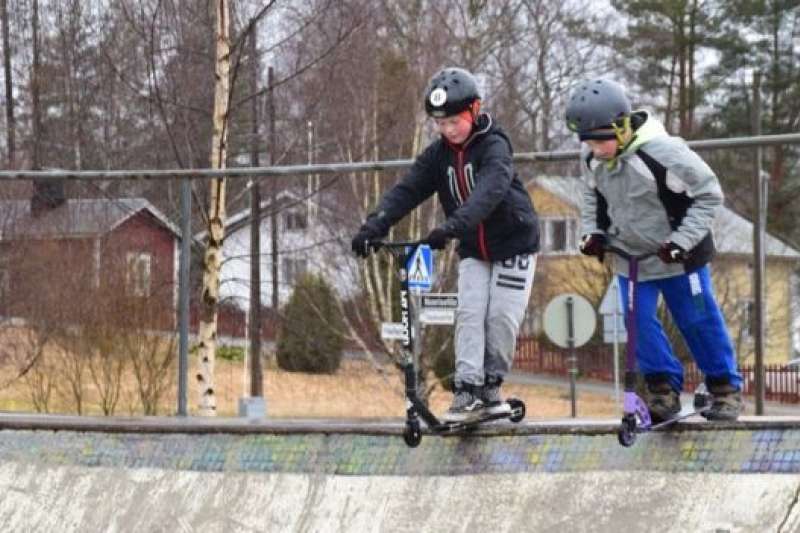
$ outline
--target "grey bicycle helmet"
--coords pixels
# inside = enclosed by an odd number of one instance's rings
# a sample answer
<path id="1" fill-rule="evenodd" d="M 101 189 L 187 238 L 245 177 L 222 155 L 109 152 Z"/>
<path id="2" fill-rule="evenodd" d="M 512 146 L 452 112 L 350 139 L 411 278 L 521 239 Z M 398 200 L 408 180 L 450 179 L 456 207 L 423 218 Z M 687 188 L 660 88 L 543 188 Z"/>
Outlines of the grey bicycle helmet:
<path id="1" fill-rule="evenodd" d="M 566 109 L 566 119 L 568 128 L 579 135 L 580 140 L 595 139 L 608 139 L 615 138 L 612 125 L 620 125 L 622 119 L 630 115 L 632 110 L 630 101 L 626 95 L 623 87 L 618 83 L 605 79 L 595 79 L 581 82 L 571 96 Z M 611 133 L 607 131 L 594 132 L 599 129 L 612 129 Z"/>
<path id="2" fill-rule="evenodd" d="M 432 117 L 441 118 L 457 114 L 469 108 L 474 101 L 481 98 L 475 77 L 469 72 L 463 69 L 454 67 L 449 67 L 441 70 L 431 79 L 425 92 L 425 109 L 427 114 Z"/>

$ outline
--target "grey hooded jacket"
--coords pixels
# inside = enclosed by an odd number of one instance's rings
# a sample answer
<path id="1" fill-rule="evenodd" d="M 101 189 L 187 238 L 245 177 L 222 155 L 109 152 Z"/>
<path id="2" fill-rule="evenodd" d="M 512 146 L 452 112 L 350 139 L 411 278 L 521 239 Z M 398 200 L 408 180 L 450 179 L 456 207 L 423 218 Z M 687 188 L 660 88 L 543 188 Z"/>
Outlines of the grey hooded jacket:
<path id="1" fill-rule="evenodd" d="M 670 136 L 659 122 L 644 111 L 637 111 L 633 122 L 639 124 L 630 143 L 613 161 L 604 161 L 593 157 L 590 149 L 584 144 L 581 153 L 581 168 L 585 186 L 581 216 L 583 234 L 597 233 L 606 235 L 610 243 L 635 255 L 657 251 L 662 242 L 671 241 L 688 251 L 689 258 L 685 264 L 667 264 L 654 256 L 642 261 L 639 267 L 639 279 L 643 281 L 671 277 L 699 268 L 710 261 L 715 251 L 711 227 L 718 208 L 722 205 L 723 196 L 717 177 L 708 165 L 678 137 Z M 628 276 L 628 262 L 615 255 L 614 272 Z"/>

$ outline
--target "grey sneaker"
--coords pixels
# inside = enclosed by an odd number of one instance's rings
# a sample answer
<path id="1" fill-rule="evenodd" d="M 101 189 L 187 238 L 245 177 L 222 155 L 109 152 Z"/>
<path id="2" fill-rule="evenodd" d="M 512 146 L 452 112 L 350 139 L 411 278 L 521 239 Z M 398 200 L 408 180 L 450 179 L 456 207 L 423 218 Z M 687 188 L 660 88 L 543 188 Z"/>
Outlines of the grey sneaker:
<path id="1" fill-rule="evenodd" d="M 712 400 L 711 407 L 707 410 L 701 413 L 706 419 L 712 421 L 735 421 L 744 409 L 744 404 L 741 392 L 732 385 L 726 384 L 709 385 L 708 387 Z"/>
<path id="2" fill-rule="evenodd" d="M 667 381 L 656 378 L 646 378 L 646 383 L 647 393 L 645 401 L 649 411 L 652 423 L 658 423 L 666 421 L 678 415 L 681 411 L 680 395 Z"/>
<path id="3" fill-rule="evenodd" d="M 468 384 L 456 385 L 453 402 L 449 409 L 445 413 L 443 417 L 445 422 L 461 422 L 473 420 L 479 417 L 484 407 L 483 401 L 481 399 L 481 387 Z"/>
<path id="4" fill-rule="evenodd" d="M 503 378 L 498 376 L 490 376 L 486 375 L 482 398 L 486 411 L 490 414 L 499 414 L 510 410 L 510 406 L 504 400 L 500 393 L 500 388 L 503 382 Z"/>

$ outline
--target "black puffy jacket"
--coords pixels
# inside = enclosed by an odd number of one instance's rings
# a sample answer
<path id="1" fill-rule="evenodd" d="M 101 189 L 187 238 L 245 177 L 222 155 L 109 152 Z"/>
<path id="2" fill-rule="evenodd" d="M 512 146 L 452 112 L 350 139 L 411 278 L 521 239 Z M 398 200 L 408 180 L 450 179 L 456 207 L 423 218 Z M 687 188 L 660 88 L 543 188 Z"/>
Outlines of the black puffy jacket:
<path id="1" fill-rule="evenodd" d="M 507 135 L 492 120 L 489 115 L 483 114 L 478 119 L 475 131 L 462 146 L 451 145 L 442 137 L 430 144 L 416 159 L 409 172 L 385 193 L 377 209 L 368 218 L 368 223 L 373 224 L 385 235 L 389 228 L 435 192 L 446 215 L 445 230 L 460 241 L 458 252 L 461 258 L 471 257 L 489 261 L 497 261 L 525 253 L 536 253 L 539 249 L 538 218 L 529 195 L 513 169 L 512 160 L 513 149 Z"/>

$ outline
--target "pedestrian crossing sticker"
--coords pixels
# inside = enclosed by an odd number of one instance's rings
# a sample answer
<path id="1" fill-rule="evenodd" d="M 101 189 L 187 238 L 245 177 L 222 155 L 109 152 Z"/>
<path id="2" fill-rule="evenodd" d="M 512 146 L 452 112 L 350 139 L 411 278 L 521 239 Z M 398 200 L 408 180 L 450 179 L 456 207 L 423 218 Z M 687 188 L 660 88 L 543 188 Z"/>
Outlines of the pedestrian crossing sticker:
<path id="1" fill-rule="evenodd" d="M 425 292 L 430 291 L 432 284 L 433 270 L 432 251 L 428 245 L 421 245 L 416 248 L 415 252 L 409 259 L 406 268 L 408 275 L 408 283 L 409 289 L 414 289 Z"/>

